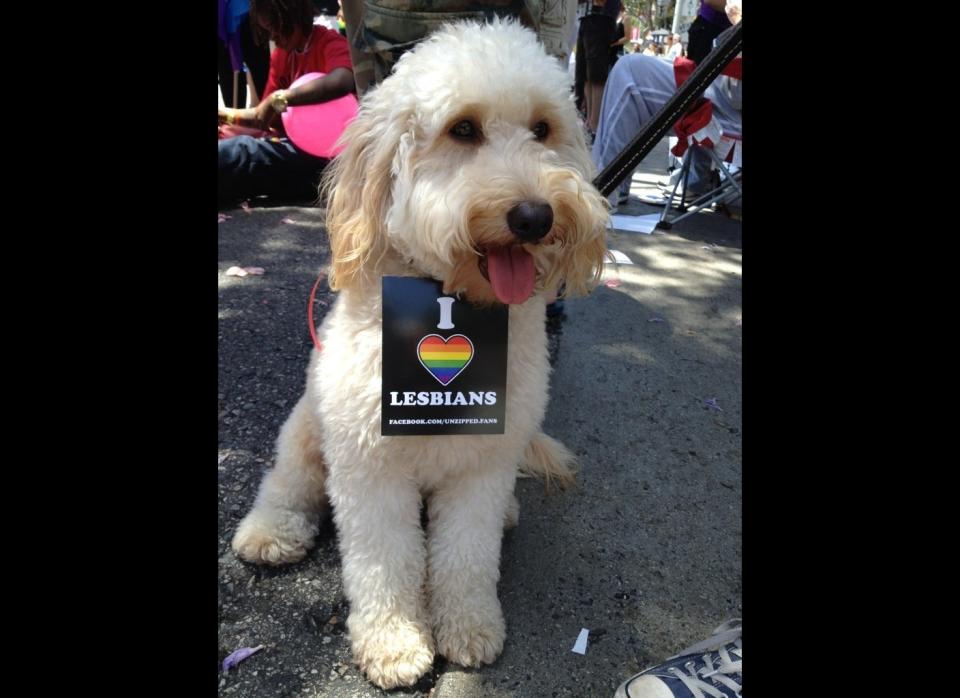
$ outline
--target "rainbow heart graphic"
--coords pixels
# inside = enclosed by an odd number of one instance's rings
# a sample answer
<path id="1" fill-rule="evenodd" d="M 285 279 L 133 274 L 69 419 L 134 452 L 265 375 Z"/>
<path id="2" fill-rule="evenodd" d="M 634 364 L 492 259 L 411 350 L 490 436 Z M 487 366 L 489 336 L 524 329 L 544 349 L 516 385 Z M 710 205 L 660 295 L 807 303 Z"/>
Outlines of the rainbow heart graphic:
<path id="1" fill-rule="evenodd" d="M 430 334 L 422 338 L 418 344 L 417 350 L 418 358 L 426 370 L 443 385 L 447 385 L 463 371 L 473 358 L 474 348 L 470 339 L 462 334 L 456 334 L 446 339 L 436 334 Z"/>

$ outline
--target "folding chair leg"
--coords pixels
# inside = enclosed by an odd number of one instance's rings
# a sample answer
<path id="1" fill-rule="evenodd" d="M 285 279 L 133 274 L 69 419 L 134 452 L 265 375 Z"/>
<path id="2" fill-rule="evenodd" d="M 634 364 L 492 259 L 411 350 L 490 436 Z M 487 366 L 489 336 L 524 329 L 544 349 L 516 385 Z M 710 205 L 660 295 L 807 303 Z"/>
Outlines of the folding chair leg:
<path id="1" fill-rule="evenodd" d="M 727 168 L 726 165 L 712 149 L 706 149 L 712 159 L 717 166 L 721 177 L 727 179 L 736 189 L 739 195 L 742 196 L 742 190 L 738 182 L 732 177 Z"/>
<path id="2" fill-rule="evenodd" d="M 726 202 L 735 200 L 738 196 L 742 196 L 742 188 L 736 176 L 732 175 L 714 151 L 709 148 L 705 149 L 718 168 L 720 184 L 709 192 L 699 195 L 691 195 L 690 204 L 686 202 L 686 190 L 692 163 L 692 153 L 694 148 L 699 146 L 692 146 L 685 152 L 680 174 L 657 224 L 658 228 L 669 229 L 676 223 L 716 203 L 722 204 Z M 682 214 L 672 219 L 668 219 L 672 209 Z M 683 180 L 683 192 L 677 197 L 677 188 Z M 674 209 L 673 204 L 675 198 L 679 198 L 680 204 Z M 736 196 L 730 197 L 735 189 Z"/>
<path id="3" fill-rule="evenodd" d="M 690 156 L 682 172 L 682 185 L 680 193 L 680 198 L 679 205 L 677 210 L 683 213 L 686 211 L 686 203 L 690 174 L 693 164 L 692 148 L 688 148 Z"/>
<path id="4" fill-rule="evenodd" d="M 692 149 L 688 148 L 684 154 L 682 160 L 679 174 L 656 227 L 669 228 L 669 222 L 667 218 L 677 195 L 677 190 L 682 181 L 685 192 L 690 167 L 692 163 Z M 681 194 L 680 201 L 683 207 L 683 195 Z"/>

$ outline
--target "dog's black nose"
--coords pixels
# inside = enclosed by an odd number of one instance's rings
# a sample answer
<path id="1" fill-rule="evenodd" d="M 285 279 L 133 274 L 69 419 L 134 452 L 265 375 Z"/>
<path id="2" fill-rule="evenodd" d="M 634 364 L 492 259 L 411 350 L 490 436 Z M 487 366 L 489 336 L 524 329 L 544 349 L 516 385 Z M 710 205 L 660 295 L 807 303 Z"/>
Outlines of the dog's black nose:
<path id="1" fill-rule="evenodd" d="M 551 228 L 553 223 L 553 212 L 551 207 L 547 202 L 524 201 L 513 207 L 507 214 L 507 222 L 512 233 L 525 242 L 535 242 L 544 237 Z"/>

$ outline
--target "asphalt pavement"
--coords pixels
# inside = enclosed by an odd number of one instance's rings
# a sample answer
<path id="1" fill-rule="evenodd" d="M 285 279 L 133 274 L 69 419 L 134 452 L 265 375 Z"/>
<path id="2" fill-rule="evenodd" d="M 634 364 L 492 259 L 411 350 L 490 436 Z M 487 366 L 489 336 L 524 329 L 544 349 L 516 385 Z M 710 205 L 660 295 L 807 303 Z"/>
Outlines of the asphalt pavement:
<path id="1" fill-rule="evenodd" d="M 741 225 L 738 218 L 715 212 L 693 215 L 670 230 L 649 235 L 611 231 L 607 244 L 633 262 L 608 265 L 601 284 L 588 298 L 566 301 L 566 317 L 552 337 L 555 358 L 545 430 L 577 453 L 581 468 L 575 490 L 548 495 L 538 480 L 519 481 L 520 525 L 504 535 L 499 592 L 509 632 L 503 654 L 494 665 L 470 671 L 438 659 L 432 672 L 415 687 L 388 693 L 439 698 L 494 696 L 609 696 L 625 677 L 701 639 L 726 618 L 741 615 Z M 264 470 L 271 465 L 278 430 L 302 392 L 311 342 L 306 317 L 308 293 L 330 256 L 321 208 L 255 206 L 222 211 L 218 232 L 219 343 L 218 436 L 219 618 L 218 689 L 222 696 L 381 696 L 352 665 L 344 624 L 348 609 L 341 582 L 335 530 L 329 520 L 319 529 L 316 548 L 301 563 L 275 570 L 240 563 L 229 548 L 234 528 L 251 505 Z M 666 141 L 643 162 L 634 180 L 634 193 L 652 191 L 665 181 Z M 219 661 L 239 647 L 265 647 L 223 675 Z M 315 312 L 320 317 L 335 297 L 321 285 Z M 570 651 L 582 628 L 590 630 L 586 655 Z M 263 268 L 263 275 L 227 276 L 232 266 Z M 633 198 L 624 213 L 657 212 Z"/>

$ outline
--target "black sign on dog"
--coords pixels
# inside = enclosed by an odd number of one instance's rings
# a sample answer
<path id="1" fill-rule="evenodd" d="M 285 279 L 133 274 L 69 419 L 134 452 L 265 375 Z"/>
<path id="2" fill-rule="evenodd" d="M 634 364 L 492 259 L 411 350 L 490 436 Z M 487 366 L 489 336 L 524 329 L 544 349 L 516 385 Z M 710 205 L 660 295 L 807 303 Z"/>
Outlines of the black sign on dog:
<path id="1" fill-rule="evenodd" d="M 382 279 L 382 435 L 500 434 L 504 433 L 508 320 L 507 306 L 477 307 L 443 293 L 441 282 L 422 278 L 389 276 Z"/>

